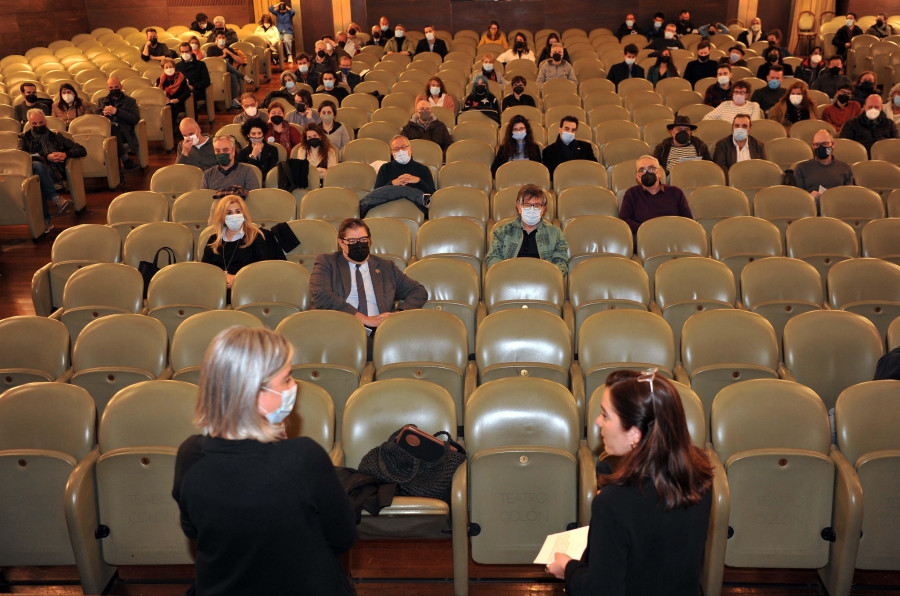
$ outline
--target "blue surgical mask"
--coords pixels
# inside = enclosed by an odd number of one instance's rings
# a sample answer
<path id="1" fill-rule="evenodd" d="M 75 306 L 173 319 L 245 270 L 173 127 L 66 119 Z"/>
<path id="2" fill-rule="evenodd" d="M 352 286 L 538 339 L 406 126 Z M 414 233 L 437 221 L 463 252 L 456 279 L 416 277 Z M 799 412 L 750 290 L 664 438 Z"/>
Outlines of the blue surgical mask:
<path id="1" fill-rule="evenodd" d="M 294 89 L 292 88 L 296 85 L 295 84 L 293 81 L 289 80 L 288 79 L 285 83 L 285 88 L 289 90 Z"/>
<path id="2" fill-rule="evenodd" d="M 396 161 L 402 165 L 406 165 L 410 161 L 410 157 L 409 152 L 404 150 L 401 150 L 394 153 L 394 157 L 395 161 Z"/>
<path id="3" fill-rule="evenodd" d="M 271 424 L 279 424 L 289 415 L 295 405 L 297 392 L 297 385 L 295 384 L 290 388 L 280 392 L 268 387 L 262 387 L 263 390 L 281 394 L 281 403 L 278 409 L 273 412 L 269 412 L 265 416 Z"/>
<path id="4" fill-rule="evenodd" d="M 748 129 L 738 128 L 733 130 L 733 139 L 738 142 L 742 142 L 747 140 L 749 134 Z"/>
<path id="5" fill-rule="evenodd" d="M 325 80 L 327 81 L 323 81 L 324 88 L 328 90 L 330 90 L 334 88 L 334 84 L 335 84 L 333 80 Z"/>
<path id="6" fill-rule="evenodd" d="M 893 102 L 895 106 L 900 107 L 900 95 L 898 95 L 893 98 Z"/>
<path id="7" fill-rule="evenodd" d="M 560 137 L 563 143 L 567 145 L 571 143 L 571 142 L 575 140 L 575 134 L 570 132 L 561 132 Z"/>
<path id="8" fill-rule="evenodd" d="M 774 90 L 779 88 L 781 84 L 781 81 L 777 79 L 771 79 L 773 80 L 769 80 L 767 84 L 770 89 Z"/>
<path id="9" fill-rule="evenodd" d="M 514 131 L 511 135 L 513 139 L 517 141 L 521 141 L 525 139 L 527 134 L 527 131 Z"/>

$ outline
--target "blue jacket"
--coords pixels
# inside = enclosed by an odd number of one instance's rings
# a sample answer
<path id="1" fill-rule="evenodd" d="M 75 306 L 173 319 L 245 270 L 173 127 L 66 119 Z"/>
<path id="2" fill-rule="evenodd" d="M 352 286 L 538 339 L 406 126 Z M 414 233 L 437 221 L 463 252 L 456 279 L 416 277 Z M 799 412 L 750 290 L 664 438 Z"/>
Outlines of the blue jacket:
<path id="1" fill-rule="evenodd" d="M 285 34 L 285 33 L 293 35 L 293 28 L 292 19 L 296 12 L 290 6 L 284 13 L 280 13 L 276 8 L 277 4 L 269 7 L 269 11 L 276 17 L 276 27 L 280 34 Z"/>

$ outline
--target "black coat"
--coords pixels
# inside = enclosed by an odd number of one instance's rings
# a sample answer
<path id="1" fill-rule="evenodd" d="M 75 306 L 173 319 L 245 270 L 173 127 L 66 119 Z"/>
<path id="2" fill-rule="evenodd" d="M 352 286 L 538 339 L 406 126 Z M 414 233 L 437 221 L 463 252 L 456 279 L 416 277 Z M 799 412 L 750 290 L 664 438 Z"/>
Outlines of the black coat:
<path id="1" fill-rule="evenodd" d="M 436 38 L 434 41 L 434 49 L 430 49 L 427 39 L 423 39 L 418 42 L 415 50 L 415 54 L 430 52 L 438 53 L 442 58 L 447 55 L 448 51 L 446 44 L 442 39 Z"/>
<path id="2" fill-rule="evenodd" d="M 542 163 L 546 166 L 552 176 L 557 166 L 562 163 L 572 160 L 584 160 L 597 162 L 591 146 L 588 142 L 575 139 L 572 143 L 571 150 L 574 156 L 569 157 L 569 150 L 558 136 L 555 142 L 544 148 L 542 154 L 541 159 Z"/>

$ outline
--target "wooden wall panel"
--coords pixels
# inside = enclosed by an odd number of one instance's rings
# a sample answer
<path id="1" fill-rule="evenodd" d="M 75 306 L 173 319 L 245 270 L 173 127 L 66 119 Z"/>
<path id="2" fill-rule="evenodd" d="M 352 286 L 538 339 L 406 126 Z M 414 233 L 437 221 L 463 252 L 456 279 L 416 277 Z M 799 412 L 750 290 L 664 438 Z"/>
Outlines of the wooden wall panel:
<path id="1" fill-rule="evenodd" d="M 227 22 L 242 25 L 254 20 L 252 4 L 246 0 L 224 0 L 214 3 L 189 0 L 130 0 L 126 3 L 116 0 L 84 0 L 88 19 L 91 28 L 106 27 L 116 30 L 124 26 L 132 26 L 141 29 L 148 26 L 158 26 L 166 28 L 176 25 L 189 26 L 197 12 L 205 12 L 211 19 L 218 15 L 224 16 Z"/>
<path id="2" fill-rule="evenodd" d="M 88 24 L 84 8 L 84 0 L 33 0 L 25 3 L 20 0 L 0 0 L 0 56 L 23 53 L 31 47 L 44 46 L 51 41 L 63 38 L 70 38 L 74 35 L 87 30 Z"/>

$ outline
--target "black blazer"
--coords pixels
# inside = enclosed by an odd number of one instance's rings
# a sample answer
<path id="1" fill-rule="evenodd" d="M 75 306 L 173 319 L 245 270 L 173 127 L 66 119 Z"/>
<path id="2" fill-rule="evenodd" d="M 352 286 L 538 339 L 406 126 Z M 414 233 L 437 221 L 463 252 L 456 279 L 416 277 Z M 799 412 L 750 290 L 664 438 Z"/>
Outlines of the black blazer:
<path id="1" fill-rule="evenodd" d="M 729 135 L 720 140 L 716 143 L 713 157 L 713 161 L 722 168 L 727 177 L 728 169 L 737 162 L 737 151 L 733 141 L 733 137 Z M 764 148 L 764 144 L 750 135 L 747 140 L 751 159 L 765 159 Z"/>
<path id="2" fill-rule="evenodd" d="M 447 55 L 448 49 L 445 42 L 441 39 L 435 37 L 434 45 L 434 49 L 429 49 L 429 44 L 427 39 L 423 39 L 418 42 L 415 50 L 415 54 L 426 52 L 434 52 L 439 54 L 443 58 Z"/>
<path id="3" fill-rule="evenodd" d="M 548 168 L 551 177 L 557 166 L 562 163 L 570 160 L 566 153 L 564 146 L 561 140 L 558 137 L 557 140 L 543 149 L 541 162 Z M 573 142 L 574 155 L 571 159 L 597 162 L 592 149 L 591 145 L 587 142 L 575 139 Z"/>
<path id="4" fill-rule="evenodd" d="M 607 79 L 613 82 L 617 86 L 621 81 L 629 78 L 628 73 L 628 65 L 623 61 L 612 66 L 608 73 Z M 631 66 L 632 78 L 646 78 L 644 69 L 636 63 Z"/>

